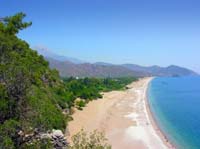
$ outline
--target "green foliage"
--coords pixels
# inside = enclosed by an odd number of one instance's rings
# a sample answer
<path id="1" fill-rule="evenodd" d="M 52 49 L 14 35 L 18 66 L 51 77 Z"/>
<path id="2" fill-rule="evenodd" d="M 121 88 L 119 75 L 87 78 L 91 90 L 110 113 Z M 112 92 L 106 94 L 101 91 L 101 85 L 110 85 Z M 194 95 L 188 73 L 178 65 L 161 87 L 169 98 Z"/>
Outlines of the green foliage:
<path id="1" fill-rule="evenodd" d="M 26 143 L 21 146 L 21 149 L 54 149 L 54 148 L 50 140 L 50 139 L 45 138 L 41 140 L 35 140 L 30 143 Z"/>
<path id="2" fill-rule="evenodd" d="M 27 23 L 29 22 L 24 22 L 20 21 L 26 16 L 24 13 L 19 13 L 11 17 L 6 17 L 4 20 L 5 26 L 3 27 L 1 27 L 1 31 L 2 31 L 9 34 L 15 34 L 19 32 L 19 30 L 21 30 L 25 28 L 26 28 L 32 24 L 31 22 Z"/>
<path id="3" fill-rule="evenodd" d="M 96 130 L 88 134 L 82 130 L 81 131 L 77 133 L 77 134 L 72 137 L 72 145 L 68 148 L 73 149 L 111 149 L 111 147 L 107 142 L 107 140 L 102 132 L 99 132 Z"/>
<path id="4" fill-rule="evenodd" d="M 0 126 L 0 148 L 13 149 L 16 145 L 15 141 L 14 143 L 13 140 L 19 139 L 19 137 L 17 133 L 17 131 L 19 128 L 19 124 L 16 120 L 10 119 L 8 120 L 7 120 L 2 124 Z"/>
<path id="5" fill-rule="evenodd" d="M 82 107 L 85 107 L 86 103 L 86 101 L 85 101 L 81 99 L 82 100 L 76 100 L 75 103 L 78 109 L 81 110 L 82 110 Z"/>
<path id="6" fill-rule="evenodd" d="M 39 56 L 36 51 L 31 50 L 28 44 L 24 41 L 18 38 L 16 35 L 19 31 L 31 25 L 31 23 L 23 22 L 22 19 L 26 16 L 22 12 L 11 17 L 6 17 L 0 24 L 0 86 L 0 148 L 19 148 L 24 145 L 18 134 L 19 131 L 23 131 L 25 134 L 33 132 L 35 128 L 39 129 L 40 131 L 45 132 L 52 129 L 59 129 L 64 130 L 66 126 L 66 122 L 65 117 L 62 113 L 62 108 L 66 108 L 68 104 L 64 105 L 69 101 L 70 96 L 66 90 L 62 88 L 64 85 L 60 79 L 57 70 L 51 70 L 48 65 L 48 62 L 44 60 L 43 56 Z"/>
<path id="7" fill-rule="evenodd" d="M 65 118 L 60 109 L 56 106 L 58 104 L 56 103 L 57 99 L 55 98 L 54 98 L 52 93 L 49 92 L 52 91 L 47 89 L 49 88 L 39 88 L 36 86 L 32 86 L 31 91 L 32 92 L 28 94 L 28 104 L 31 105 L 30 110 L 28 113 L 31 117 L 25 117 L 24 121 L 26 121 L 21 125 L 23 125 L 25 129 L 26 126 L 30 126 L 33 128 L 37 128 L 41 131 L 43 131 L 55 129 L 60 129 L 64 130 L 66 124 L 64 120 Z M 52 103 L 56 102 L 55 103 L 55 104 Z"/>
<path id="8" fill-rule="evenodd" d="M 0 148 L 5 149 L 3 148 L 8 149 L 14 149 L 15 148 L 14 144 L 12 140 L 9 136 L 3 136 L 2 140 L 1 141 Z"/>
<path id="9" fill-rule="evenodd" d="M 79 98 L 89 100 L 100 98 L 102 97 L 101 92 L 104 92 L 114 90 L 120 90 L 125 88 L 125 86 L 132 82 L 136 80 L 136 78 L 131 78 L 133 77 L 127 78 L 89 78 L 77 79 L 70 77 L 72 78 L 65 78 L 63 79 L 65 84 L 66 89 L 74 95 L 74 99 Z"/>

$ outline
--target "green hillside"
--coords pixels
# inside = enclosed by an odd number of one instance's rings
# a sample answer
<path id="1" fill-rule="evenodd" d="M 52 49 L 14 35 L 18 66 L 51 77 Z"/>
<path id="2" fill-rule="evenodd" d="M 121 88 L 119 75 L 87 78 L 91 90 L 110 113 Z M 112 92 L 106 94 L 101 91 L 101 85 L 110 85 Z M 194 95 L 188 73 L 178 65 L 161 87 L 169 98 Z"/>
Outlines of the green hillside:
<path id="1" fill-rule="evenodd" d="M 0 24 L 0 59 L 1 63 L 0 68 L 0 123 L 0 148 L 9 148 L 23 146 L 23 136 L 19 135 L 20 130 L 24 134 L 28 133 L 32 133 L 36 127 L 40 132 L 45 132 L 52 129 L 60 129 L 64 130 L 66 125 L 66 119 L 62 113 L 61 108 L 62 106 L 56 106 L 62 104 L 63 106 L 66 100 L 67 102 L 67 96 L 64 95 L 68 93 L 64 89 L 62 82 L 59 78 L 58 71 L 49 69 L 48 63 L 43 57 L 38 55 L 35 51 L 31 50 L 28 44 L 24 41 L 18 38 L 16 35 L 19 31 L 31 25 L 31 23 L 22 22 L 22 20 L 25 16 L 22 12 L 12 17 L 8 17 L 3 20 Z M 59 91 L 59 95 L 57 94 Z"/>

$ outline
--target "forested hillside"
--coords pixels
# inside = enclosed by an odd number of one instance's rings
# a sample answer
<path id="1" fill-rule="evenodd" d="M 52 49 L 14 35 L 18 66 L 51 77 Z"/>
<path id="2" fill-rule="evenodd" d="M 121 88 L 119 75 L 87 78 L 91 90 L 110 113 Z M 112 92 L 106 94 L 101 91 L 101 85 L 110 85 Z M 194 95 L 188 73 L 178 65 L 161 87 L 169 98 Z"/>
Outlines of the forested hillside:
<path id="1" fill-rule="evenodd" d="M 100 92 L 124 88 L 129 83 L 135 80 L 135 78 L 107 79 L 97 79 L 93 78 L 77 79 L 74 78 L 60 79 L 57 70 L 51 70 L 47 61 L 44 60 L 43 56 L 38 55 L 37 52 L 32 50 L 29 46 L 27 42 L 22 40 L 17 37 L 17 33 L 21 30 L 26 28 L 32 24 L 21 21 L 25 16 L 22 12 L 14 16 L 3 18 L 0 23 L 0 63 L 1 61 L 0 70 L 0 148 L 21 148 L 53 148 L 52 143 L 47 139 L 27 137 L 27 136 L 31 136 L 37 132 L 43 133 L 50 132 L 54 129 L 58 129 L 64 131 L 66 127 L 67 118 L 71 112 L 63 112 L 66 111 L 70 111 L 70 109 L 74 104 L 75 98 L 81 98 L 86 101 L 82 103 L 78 103 L 80 107 L 84 106 L 87 101 L 101 97 Z"/>
<path id="2" fill-rule="evenodd" d="M 41 132 L 45 132 L 52 129 L 60 129 L 64 130 L 66 123 L 66 119 L 62 113 L 62 108 L 66 103 L 68 97 L 66 92 L 60 79 L 57 71 L 49 69 L 47 60 L 46 62 L 43 57 L 38 55 L 35 51 L 31 50 L 28 44 L 24 41 L 18 38 L 16 35 L 19 31 L 31 25 L 31 23 L 22 22 L 22 20 L 25 16 L 22 12 L 12 17 L 5 18 L 0 24 L 0 59 L 1 63 L 0 70 L 0 98 L 1 96 L 0 105 L 0 148 L 22 147 L 26 148 L 26 143 L 24 143 L 24 134 L 30 133 L 34 132 L 36 128 Z M 39 142 L 35 143 L 39 145 Z"/>

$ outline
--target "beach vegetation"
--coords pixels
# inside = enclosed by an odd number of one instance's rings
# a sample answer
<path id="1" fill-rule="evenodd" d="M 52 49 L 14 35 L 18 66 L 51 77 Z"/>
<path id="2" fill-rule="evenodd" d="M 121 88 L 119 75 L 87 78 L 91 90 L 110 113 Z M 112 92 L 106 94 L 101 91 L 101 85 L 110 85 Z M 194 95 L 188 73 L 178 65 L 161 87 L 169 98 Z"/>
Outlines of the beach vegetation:
<path id="1" fill-rule="evenodd" d="M 68 148 L 73 149 L 111 149 L 111 147 L 108 143 L 108 141 L 105 137 L 105 134 L 102 132 L 100 132 L 96 130 L 92 131 L 94 132 L 89 133 L 85 132 L 82 128 L 82 130 L 72 137 L 72 143 L 70 147 Z"/>
<path id="2" fill-rule="evenodd" d="M 132 82 L 137 80 L 137 78 L 133 77 L 115 78 L 84 78 L 78 79 L 72 77 L 68 78 L 63 78 L 66 89 L 73 95 L 74 99 L 81 98 L 79 99 L 90 100 L 101 98 L 102 98 L 102 92 L 106 92 L 114 90 L 121 90 L 126 89 L 126 85 L 130 84 Z M 82 105 L 85 106 L 82 101 L 78 103 Z"/>

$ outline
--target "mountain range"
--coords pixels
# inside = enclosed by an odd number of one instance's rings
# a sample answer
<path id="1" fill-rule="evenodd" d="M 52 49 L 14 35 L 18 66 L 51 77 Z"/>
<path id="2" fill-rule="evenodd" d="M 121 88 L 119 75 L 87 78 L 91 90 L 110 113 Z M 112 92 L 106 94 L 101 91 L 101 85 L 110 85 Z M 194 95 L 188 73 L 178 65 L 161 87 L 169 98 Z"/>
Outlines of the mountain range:
<path id="1" fill-rule="evenodd" d="M 59 55 L 52 52 L 52 51 L 45 47 L 41 46 L 36 46 L 32 48 L 32 49 L 36 50 L 39 54 L 44 56 L 45 58 L 49 58 L 59 61 L 63 62 L 68 61 L 73 63 L 76 64 L 84 63 L 85 61 L 80 60 L 75 58 L 64 56 Z"/>
<path id="2" fill-rule="evenodd" d="M 57 69 L 62 77 L 68 77 L 72 76 L 77 77 L 123 77 L 134 76 L 138 77 L 153 76 L 185 76 L 198 75 L 197 73 L 189 69 L 182 67 L 174 65 L 171 65 L 167 67 L 153 66 L 151 66 L 147 67 L 134 64 L 123 64 L 119 65 L 108 63 L 102 62 L 90 63 L 70 57 L 60 56 L 51 52 L 47 49 L 43 48 L 36 48 L 39 54 L 43 55 L 48 62 L 49 60 L 50 67 L 53 68 Z"/>

